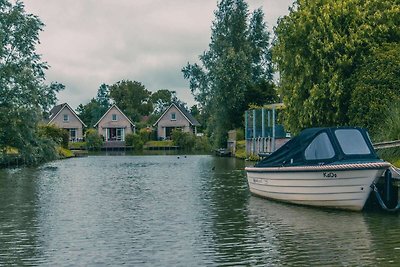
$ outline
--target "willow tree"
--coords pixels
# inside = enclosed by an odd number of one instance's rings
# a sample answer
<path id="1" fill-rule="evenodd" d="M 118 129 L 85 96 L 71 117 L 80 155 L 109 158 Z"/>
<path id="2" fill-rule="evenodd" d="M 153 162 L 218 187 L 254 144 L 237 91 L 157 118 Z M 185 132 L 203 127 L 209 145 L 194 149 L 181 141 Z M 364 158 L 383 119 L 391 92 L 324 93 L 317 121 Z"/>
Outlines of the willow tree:
<path id="1" fill-rule="evenodd" d="M 42 139 L 38 133 L 38 124 L 42 119 L 43 112 L 48 111 L 50 106 L 56 102 L 56 92 L 64 87 L 56 83 L 49 86 L 44 84 L 45 78 L 44 72 L 48 67 L 46 63 L 42 62 L 40 57 L 36 52 L 36 46 L 39 42 L 39 33 L 44 25 L 37 16 L 25 12 L 23 3 L 19 0 L 14 3 L 4 0 L 0 0 L 0 153 L 0 157 L 4 158 L 9 147 L 16 148 L 23 161 L 28 164 L 32 164 L 43 161 L 55 153 L 47 139 Z"/>
<path id="2" fill-rule="evenodd" d="M 243 0 L 222 0 L 218 5 L 212 27 L 211 39 L 208 50 L 199 57 L 201 64 L 188 64 L 182 70 L 185 78 L 189 80 L 191 91 L 208 121 L 207 130 L 214 140 L 216 146 L 224 145 L 227 131 L 234 128 L 243 126 L 243 115 L 250 102 L 258 102 L 264 96 L 259 94 L 254 98 L 248 98 L 256 90 L 265 89 L 265 83 L 272 84 L 272 69 L 270 64 L 269 43 L 269 34 L 263 21 L 264 15 L 261 9 L 255 11 L 250 18 L 247 3 Z"/>
<path id="3" fill-rule="evenodd" d="M 363 73 L 369 68 L 367 64 L 376 49 L 386 44 L 399 42 L 400 35 L 399 28 L 400 9 L 398 0 L 325 0 L 317 1 L 297 0 L 291 9 L 290 14 L 280 19 L 275 30 L 276 38 L 274 42 L 273 53 L 280 75 L 280 91 L 287 108 L 285 114 L 286 124 L 294 133 L 309 126 L 321 126 L 344 125 L 354 122 L 359 122 L 363 127 L 371 124 L 363 120 L 359 120 L 355 118 L 363 115 L 356 112 L 360 109 L 359 103 L 366 109 L 386 100 L 394 94 L 383 95 L 378 98 L 372 97 L 361 103 L 362 96 L 357 93 L 366 94 L 365 90 L 361 90 L 362 82 L 355 75 L 360 72 L 360 68 L 364 68 Z M 351 108 L 352 104 L 357 98 L 358 103 Z"/>

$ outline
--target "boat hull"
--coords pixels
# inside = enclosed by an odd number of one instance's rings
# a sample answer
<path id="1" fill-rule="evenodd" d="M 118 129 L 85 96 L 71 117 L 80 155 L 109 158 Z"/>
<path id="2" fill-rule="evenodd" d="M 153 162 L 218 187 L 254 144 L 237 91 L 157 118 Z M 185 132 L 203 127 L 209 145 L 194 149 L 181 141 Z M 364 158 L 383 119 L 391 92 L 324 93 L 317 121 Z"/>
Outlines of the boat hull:
<path id="1" fill-rule="evenodd" d="M 252 194 L 266 198 L 298 204 L 358 211 L 362 210 L 372 190 L 370 186 L 380 178 L 389 166 L 387 162 L 378 162 L 376 163 L 354 164 L 315 166 L 266 168 L 250 167 L 246 168 L 249 188 Z"/>

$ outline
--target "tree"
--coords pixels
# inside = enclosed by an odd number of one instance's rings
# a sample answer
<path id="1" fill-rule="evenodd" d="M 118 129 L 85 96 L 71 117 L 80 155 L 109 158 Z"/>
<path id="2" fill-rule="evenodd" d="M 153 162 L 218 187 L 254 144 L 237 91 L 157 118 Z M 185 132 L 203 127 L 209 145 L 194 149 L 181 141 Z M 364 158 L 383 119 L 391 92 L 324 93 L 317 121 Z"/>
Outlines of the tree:
<path id="1" fill-rule="evenodd" d="M 297 0 L 291 9 L 289 15 L 284 17 L 279 21 L 275 31 L 276 38 L 273 45 L 273 56 L 280 74 L 280 91 L 286 105 L 285 116 L 286 125 L 293 132 L 297 132 L 306 127 L 321 126 L 345 125 L 355 122 L 363 124 L 359 126 L 369 126 L 364 122 L 352 119 L 357 115 L 353 113 L 359 107 L 350 107 L 352 102 L 362 95 L 353 91 L 362 92 L 354 76 L 365 65 L 375 49 L 380 47 L 386 43 L 395 43 L 400 41 L 399 23 L 400 11 L 398 1 L 386 0 L 355 0 L 339 1 L 335 0 L 317 1 Z M 377 99 L 369 99 L 362 104 L 365 109 L 369 109 Z"/>
<path id="2" fill-rule="evenodd" d="M 198 64 L 188 64 L 182 70 L 185 78 L 189 80 L 190 89 L 208 123 L 208 131 L 217 146 L 225 145 L 228 130 L 240 127 L 243 123 L 243 115 L 249 104 L 256 101 L 259 96 L 253 98 L 255 90 L 263 87 L 259 86 L 266 81 L 272 83 L 272 70 L 269 51 L 269 35 L 266 29 L 263 12 L 259 9 L 254 12 L 249 22 L 248 4 L 243 0 L 222 0 L 219 4 L 212 27 L 211 41 L 209 45 L 209 49 L 199 56 L 202 66 Z"/>
<path id="3" fill-rule="evenodd" d="M 100 85 L 99 90 L 98 88 L 96 99 L 100 106 L 101 107 L 107 111 L 111 104 L 109 93 L 109 86 L 103 83 L 104 84 Z"/>
<path id="4" fill-rule="evenodd" d="M 179 99 L 176 95 L 176 91 L 171 91 L 167 89 L 161 89 L 152 94 L 150 98 L 153 105 L 154 112 L 153 110 L 154 115 L 159 115 L 163 112 L 173 103 L 175 103 L 182 106 L 186 106 L 186 103 L 185 103 Z"/>
<path id="5" fill-rule="evenodd" d="M 351 78 L 352 89 L 351 101 L 349 105 L 349 116 L 350 124 L 361 125 L 371 130 L 372 134 L 382 135 L 382 132 L 388 131 L 387 123 L 384 125 L 386 118 L 399 117 L 399 113 L 393 113 L 392 107 L 397 105 L 400 101 L 400 43 L 392 43 L 390 44 L 383 44 L 382 46 L 372 49 L 372 53 L 365 59 L 364 63 L 356 70 Z"/>
<path id="6" fill-rule="evenodd" d="M 99 88 L 97 92 L 96 98 L 91 98 L 90 102 L 84 105 L 80 104 L 76 110 L 83 122 L 88 126 L 93 127 L 111 106 L 111 103 L 109 95 L 109 86 L 103 83 Z"/>
<path id="7" fill-rule="evenodd" d="M 52 144 L 41 138 L 38 133 L 37 127 L 42 118 L 43 113 L 49 110 L 56 103 L 56 93 L 63 89 L 63 85 L 56 83 L 49 85 L 44 85 L 45 77 L 44 71 L 48 68 L 47 64 L 41 61 L 41 57 L 36 52 L 36 46 L 39 42 L 39 33 L 44 25 L 37 16 L 25 12 L 23 2 L 17 1 L 13 4 L 6 0 L 0 0 L 0 151 L 4 154 L 9 146 L 17 148 L 20 156 L 26 164 L 35 164 L 47 159 L 49 149 L 53 149 Z"/>
<path id="8" fill-rule="evenodd" d="M 141 117 L 148 115 L 153 111 L 153 107 L 150 100 L 151 92 L 146 89 L 141 83 L 136 81 L 122 80 L 110 86 L 110 98 L 112 98 L 117 106 L 133 121 L 140 121 Z"/>
<path id="9" fill-rule="evenodd" d="M 84 123 L 90 127 L 93 127 L 98 121 L 106 111 L 107 110 L 104 111 L 101 107 L 99 102 L 94 98 L 92 98 L 89 103 L 85 104 L 86 105 L 81 104 L 77 107 L 76 111 L 80 118 Z"/>
<path id="10" fill-rule="evenodd" d="M 92 129 L 88 129 L 85 134 L 86 145 L 88 150 L 100 150 L 103 145 L 103 139 L 98 133 L 96 129 L 90 128 Z"/>

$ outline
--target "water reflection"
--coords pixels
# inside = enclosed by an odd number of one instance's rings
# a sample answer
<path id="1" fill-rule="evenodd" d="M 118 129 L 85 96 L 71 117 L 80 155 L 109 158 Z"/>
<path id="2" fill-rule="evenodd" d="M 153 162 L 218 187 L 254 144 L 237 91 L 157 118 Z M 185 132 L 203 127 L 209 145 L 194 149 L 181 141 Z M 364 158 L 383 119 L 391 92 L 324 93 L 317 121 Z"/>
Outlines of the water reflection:
<path id="1" fill-rule="evenodd" d="M 285 204 L 250 196 L 245 177 L 243 161 L 209 156 L 182 155 L 158 156 L 98 156 L 53 162 L 37 169 L 20 169 L 0 172 L 0 265 L 96 266 L 100 265 L 157 266 L 287 266 L 322 266 L 369 266 L 398 264 L 400 260 L 399 252 L 400 226 L 399 214 L 391 215 L 373 212 L 363 213 L 325 210 Z"/>
<path id="2" fill-rule="evenodd" d="M 208 214 L 208 227 L 203 228 L 203 236 L 209 236 L 211 239 L 209 246 L 212 250 L 212 254 L 215 263 L 236 265 L 241 264 L 248 263 L 251 256 L 249 249 L 251 250 L 247 244 L 246 231 L 248 225 L 246 211 L 246 201 L 248 197 L 247 187 L 243 180 L 243 162 L 235 159 L 213 158 L 211 175 L 202 178 L 203 184 L 202 191 L 204 208 Z"/>
<path id="3" fill-rule="evenodd" d="M 258 239 L 269 247 L 273 247 L 273 250 L 280 262 L 286 262 L 297 265 L 351 265 L 371 265 L 376 257 L 374 250 L 372 250 L 372 237 L 362 213 L 318 209 L 279 203 L 254 197 L 251 197 L 249 201 L 249 213 L 254 231 L 254 235 L 258 235 Z"/>
<path id="4" fill-rule="evenodd" d="M 30 169 L 22 169 L 0 170 L 0 265 L 9 265 L 13 264 L 18 266 L 31 264 L 40 262 L 41 254 L 41 245 L 38 239 L 38 230 L 39 228 L 37 210 L 37 170 L 28 168 Z"/>

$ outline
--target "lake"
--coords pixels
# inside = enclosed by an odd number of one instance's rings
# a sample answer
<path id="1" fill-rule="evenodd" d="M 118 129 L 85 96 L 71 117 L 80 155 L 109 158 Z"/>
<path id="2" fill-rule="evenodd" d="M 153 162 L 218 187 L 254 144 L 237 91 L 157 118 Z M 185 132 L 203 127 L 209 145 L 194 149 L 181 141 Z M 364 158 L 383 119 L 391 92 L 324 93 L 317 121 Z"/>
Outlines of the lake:
<path id="1" fill-rule="evenodd" d="M 324 265 L 337 266 L 353 266 L 400 265 L 400 215 L 377 212 L 353 212 L 319 209 L 280 203 L 251 196 L 248 189 L 244 170 L 245 162 L 231 158 L 221 158 L 205 155 L 111 156 L 103 155 L 57 161 L 35 168 L 23 168 L 0 170 L 0 265 L 31 266 L 201 266 L 316 266 Z"/>

